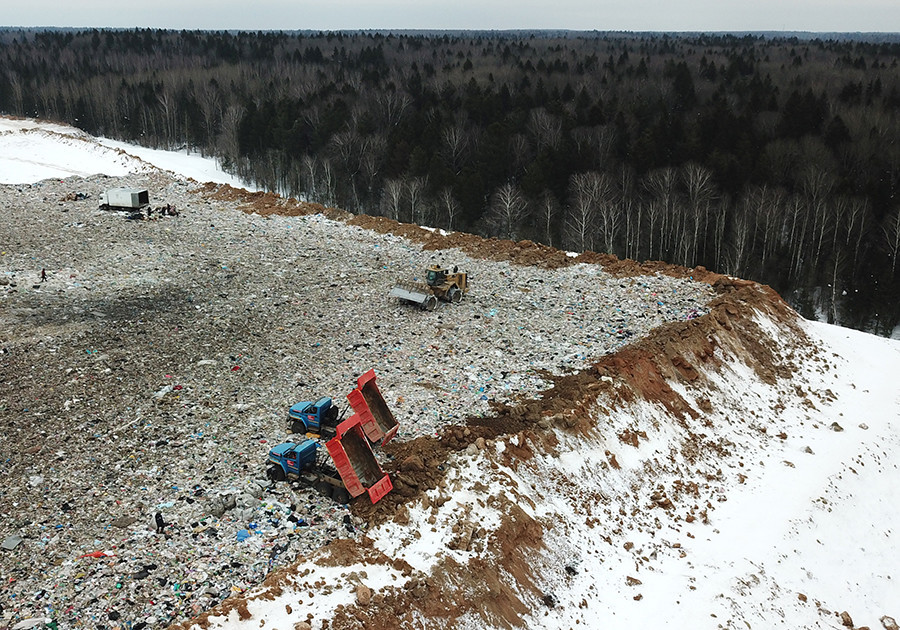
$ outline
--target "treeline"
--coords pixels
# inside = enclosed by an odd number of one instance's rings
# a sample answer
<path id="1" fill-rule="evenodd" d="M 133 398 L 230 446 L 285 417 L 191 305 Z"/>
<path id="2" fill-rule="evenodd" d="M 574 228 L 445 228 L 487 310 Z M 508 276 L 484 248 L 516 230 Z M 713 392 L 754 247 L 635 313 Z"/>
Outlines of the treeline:
<path id="1" fill-rule="evenodd" d="M 640 260 L 659 259 L 691 267 L 698 265 L 770 283 L 805 314 L 885 334 L 900 320 L 900 203 L 896 194 L 900 178 L 900 44 L 894 41 L 713 35 L 648 35 L 569 33 L 324 33 L 160 31 L 159 30 L 0 31 L 0 112 L 68 121 L 91 133 L 162 148 L 188 147 L 218 158 L 224 167 L 251 182 L 286 195 L 416 223 L 517 239 L 526 238 L 573 250 L 593 249 Z"/>

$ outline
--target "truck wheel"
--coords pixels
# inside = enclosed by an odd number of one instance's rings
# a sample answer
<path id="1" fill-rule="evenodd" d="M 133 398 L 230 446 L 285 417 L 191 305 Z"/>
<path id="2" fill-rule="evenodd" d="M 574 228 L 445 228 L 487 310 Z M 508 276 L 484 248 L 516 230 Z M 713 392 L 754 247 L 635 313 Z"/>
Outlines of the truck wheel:
<path id="1" fill-rule="evenodd" d="M 462 292 L 459 288 L 454 286 L 449 290 L 448 295 L 449 301 L 452 303 L 459 303 L 462 298 Z"/>
<path id="2" fill-rule="evenodd" d="M 324 497 L 328 498 L 332 498 L 332 485 L 325 481 L 320 481 L 315 484 L 315 490 Z"/>
<path id="3" fill-rule="evenodd" d="M 427 311 L 433 311 L 436 309 L 438 300 L 435 296 L 428 296 L 422 304 L 422 308 Z"/>
<path id="4" fill-rule="evenodd" d="M 297 434 L 306 434 L 307 430 L 306 424 L 299 420 L 293 420 L 291 426 L 291 432 Z"/>
<path id="5" fill-rule="evenodd" d="M 336 502 L 340 504 L 348 504 L 351 498 L 349 492 L 345 489 L 336 487 L 332 495 L 332 499 Z"/>
<path id="6" fill-rule="evenodd" d="M 267 471 L 267 477 L 271 480 L 277 482 L 283 481 L 285 478 L 285 474 L 283 469 L 279 466 L 272 465 Z"/>

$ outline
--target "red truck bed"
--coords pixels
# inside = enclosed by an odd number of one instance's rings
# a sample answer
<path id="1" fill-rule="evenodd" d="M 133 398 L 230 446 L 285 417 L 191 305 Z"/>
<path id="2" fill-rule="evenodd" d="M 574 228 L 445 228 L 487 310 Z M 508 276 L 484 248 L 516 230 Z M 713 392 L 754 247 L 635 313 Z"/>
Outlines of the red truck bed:
<path id="1" fill-rule="evenodd" d="M 370 441 L 384 445 L 392 439 L 398 430 L 399 425 L 393 414 L 387 405 L 375 381 L 376 377 L 374 370 L 370 370 L 357 379 L 358 386 L 346 396 L 354 412 L 360 417 L 363 430 Z"/>
<path id="2" fill-rule="evenodd" d="M 355 414 L 338 425 L 336 436 L 326 443 L 326 447 L 347 490 L 353 498 L 367 491 L 373 505 L 393 488 L 389 477 L 378 464 L 363 428 L 360 416 Z"/>

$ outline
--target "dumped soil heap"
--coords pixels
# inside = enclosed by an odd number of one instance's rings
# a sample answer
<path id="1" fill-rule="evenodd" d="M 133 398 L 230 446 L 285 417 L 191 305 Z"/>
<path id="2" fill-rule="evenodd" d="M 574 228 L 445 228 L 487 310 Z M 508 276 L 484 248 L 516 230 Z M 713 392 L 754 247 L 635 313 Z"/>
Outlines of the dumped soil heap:
<path id="1" fill-rule="evenodd" d="M 226 187 L 203 187 L 157 174 L 122 178 L 69 179 L 1 189 L 9 215 L 1 240 L 10 244 L 2 277 L 6 309 L 0 316 L 4 359 L 0 403 L 8 429 L 1 445 L 12 482 L 0 493 L 0 506 L 20 544 L 1 558 L 12 621 L 49 613 L 73 627 L 96 627 L 102 620 L 163 625 L 214 627 L 223 614 L 257 622 L 253 607 L 303 589 L 286 614 L 329 628 L 521 626 L 530 615 L 559 601 L 544 577 L 548 537 L 557 537 L 560 525 L 535 512 L 535 491 L 575 496 L 583 491 L 562 476 L 526 482 L 541 463 L 564 454 L 570 440 L 607 440 L 606 466 L 620 471 L 623 448 L 640 449 L 653 434 L 646 425 L 610 417 L 641 400 L 682 422 L 684 451 L 705 475 L 716 476 L 705 453 L 723 454 L 726 445 L 701 435 L 704 397 L 684 393 L 714 387 L 704 375 L 731 357 L 747 364 L 767 383 L 790 369 L 789 350 L 771 346 L 756 320 L 760 314 L 789 327 L 795 316 L 771 290 L 698 270 L 629 262 L 594 254 L 574 256 L 536 244 L 449 234 Z M 314 492 L 266 481 L 263 463 L 268 446 L 287 437 L 286 409 L 296 401 L 329 394 L 339 401 L 358 375 L 374 366 L 402 432 L 378 454 L 395 490 L 374 506 L 359 498 L 348 507 L 323 502 Z M 463 302 L 428 314 L 384 298 L 393 282 L 414 276 L 435 260 L 459 264 L 470 272 L 473 289 Z M 146 187 L 180 214 L 140 222 L 96 209 L 89 200 L 112 185 Z M 341 588 L 324 588 L 320 568 L 345 573 Z M 432 536 L 442 537 L 439 549 L 405 554 Z M 600 493 L 588 502 L 612 511 L 611 496 Z M 355 603 L 327 603 L 352 586 Z M 154 512 L 163 514 L 168 529 L 158 534 L 152 525 Z M 672 486 L 654 501 L 659 506 L 678 497 Z M 600 512 L 580 515 L 582 521 L 609 522 Z M 474 504 L 457 499 L 460 488 L 469 488 Z M 575 580 L 578 567 L 566 565 L 566 579 Z M 369 586 L 384 577 L 392 586 Z"/>
<path id="2" fill-rule="evenodd" d="M 492 404 L 491 413 L 468 418 L 456 425 L 446 426 L 436 435 L 388 443 L 386 468 L 394 481 L 395 491 L 374 506 L 358 500 L 350 509 L 370 525 L 416 529 L 412 511 L 432 512 L 431 524 L 453 482 L 448 479 L 466 456 L 484 456 L 492 470 L 517 470 L 538 456 L 554 458 L 560 456 L 559 434 L 586 440 L 603 432 L 603 418 L 640 400 L 658 407 L 685 430 L 683 453 L 691 465 L 702 467 L 730 455 L 726 445 L 698 432 L 702 416 L 709 412 L 707 392 L 717 387 L 704 376 L 730 361 L 745 364 L 764 382 L 772 384 L 797 368 L 791 361 L 792 348 L 776 348 L 758 321 L 761 316 L 791 331 L 799 345 L 806 343 L 795 313 L 769 288 L 697 270 L 687 270 L 655 264 L 642 266 L 593 255 L 593 261 L 622 276 L 653 270 L 678 276 L 696 276 L 713 286 L 718 295 L 707 306 L 709 313 L 689 320 L 664 323 L 644 336 L 575 373 L 543 375 L 551 386 L 534 399 Z M 525 615 L 533 612 L 534 602 L 553 609 L 556 596 L 541 589 L 540 567 L 532 555 L 541 556 L 547 526 L 519 506 L 534 502 L 511 487 L 515 500 L 492 494 L 484 500 L 502 515 L 496 529 L 480 528 L 472 515 L 454 524 L 448 549 L 476 552 L 464 563 L 449 555 L 438 560 L 426 575 L 387 555 L 373 562 L 395 566 L 407 580 L 402 588 L 382 588 L 374 600 L 367 597 L 353 605 L 339 607 L 324 628 L 468 627 L 468 622 L 490 627 L 522 627 Z M 469 254 L 553 267 L 572 264 L 574 258 L 527 243 L 501 243 L 458 234 L 446 241 Z M 398 233 L 438 250 L 442 236 L 415 226 L 401 226 L 383 219 L 355 217 L 352 222 L 383 233 Z M 697 480 L 678 481 L 669 494 L 652 486 L 657 476 L 649 473 L 643 481 L 654 506 L 670 511 L 685 492 L 699 500 L 703 492 Z M 342 545 L 340 565 L 350 567 L 371 562 L 371 541 L 364 538 L 359 545 Z M 618 444 L 638 449 L 648 432 L 636 426 L 617 432 Z M 706 517 L 709 502 L 706 509 L 693 508 L 686 522 Z M 695 392 L 690 401 L 672 386 L 676 383 Z M 606 450 L 610 469 L 620 469 L 615 453 Z M 716 472 L 708 468 L 700 482 L 715 478 Z M 568 577 L 577 575 L 576 567 L 565 565 Z M 628 576 L 628 585 L 639 585 L 641 580 Z M 487 487 L 476 482 L 474 490 L 487 492 Z M 297 567 L 283 569 L 285 577 L 296 571 Z M 500 455 L 494 455 L 497 443 L 504 444 Z M 598 501 L 610 503 L 608 495 Z"/>

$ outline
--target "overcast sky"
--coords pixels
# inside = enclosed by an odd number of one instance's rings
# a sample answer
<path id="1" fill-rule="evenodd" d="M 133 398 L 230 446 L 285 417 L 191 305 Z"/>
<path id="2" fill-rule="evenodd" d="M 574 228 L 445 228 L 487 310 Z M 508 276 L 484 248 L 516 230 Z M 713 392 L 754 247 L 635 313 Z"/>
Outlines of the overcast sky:
<path id="1" fill-rule="evenodd" d="M 460 0 L 451 3 L 432 0 L 147 0 L 140 2 L 116 0 L 18 0 L 5 2 L 0 17 L 3 26 L 124 27 L 266 30 L 431 29 L 549 29 L 653 31 L 729 31 L 760 30 L 832 32 L 900 32 L 900 0 L 518 0 Z"/>

